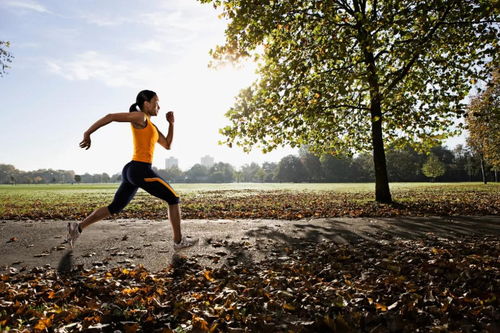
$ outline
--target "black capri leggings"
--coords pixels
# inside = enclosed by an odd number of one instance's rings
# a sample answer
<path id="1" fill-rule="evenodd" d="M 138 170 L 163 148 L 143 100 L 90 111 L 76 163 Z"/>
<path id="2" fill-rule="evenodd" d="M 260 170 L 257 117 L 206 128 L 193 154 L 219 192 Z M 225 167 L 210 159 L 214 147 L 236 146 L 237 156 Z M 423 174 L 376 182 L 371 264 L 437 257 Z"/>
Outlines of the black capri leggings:
<path id="1" fill-rule="evenodd" d="M 165 180 L 162 179 L 151 167 L 150 163 L 131 161 L 124 166 L 122 173 L 122 182 L 115 195 L 113 201 L 108 207 L 110 214 L 116 214 L 123 210 L 133 198 L 140 187 L 152 195 L 166 201 L 170 205 L 179 203 L 180 199 L 178 195 Z"/>

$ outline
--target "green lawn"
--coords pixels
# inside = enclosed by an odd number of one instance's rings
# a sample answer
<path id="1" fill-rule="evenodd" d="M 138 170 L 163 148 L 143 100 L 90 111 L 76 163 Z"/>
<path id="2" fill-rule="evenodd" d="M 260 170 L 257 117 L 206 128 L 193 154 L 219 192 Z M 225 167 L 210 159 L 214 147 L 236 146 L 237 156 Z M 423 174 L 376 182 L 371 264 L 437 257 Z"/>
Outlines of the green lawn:
<path id="1" fill-rule="evenodd" d="M 195 184 L 179 183 L 171 183 L 176 191 L 184 193 L 203 191 L 217 191 L 221 190 L 230 191 L 255 190 L 268 191 L 284 190 L 291 191 L 325 191 L 348 192 L 369 192 L 374 191 L 375 183 L 224 183 L 220 184 L 210 183 Z M 56 191 L 65 194 L 75 192 L 81 193 L 90 192 L 113 192 L 119 187 L 118 183 L 104 183 L 100 184 L 63 184 L 17 185 L 0 185 L 0 196 L 5 194 L 34 192 L 43 193 Z M 461 190 L 482 189 L 500 190 L 500 183 L 490 183 L 485 185 L 479 182 L 447 183 L 435 183 L 428 182 L 424 183 L 390 183 L 391 190 L 399 190 L 437 188 Z"/>
<path id="2" fill-rule="evenodd" d="M 379 205 L 374 202 L 374 183 L 271 183 L 267 184 L 253 183 L 232 183 L 228 184 L 172 184 L 174 188 L 181 196 L 183 218 L 270 218 L 293 219 L 308 217 L 366 216 L 435 215 L 486 215 L 500 213 L 500 185 L 496 183 L 487 184 L 477 183 L 392 183 L 391 190 L 394 201 L 400 205 Z M 112 200 L 118 184 L 81 184 L 75 185 L 51 184 L 49 185 L 0 185 L 0 219 L 82 219 L 94 209 L 109 204 Z M 142 218 L 163 219 L 167 216 L 165 203 L 141 190 L 127 208 L 116 217 L 125 218 Z"/>

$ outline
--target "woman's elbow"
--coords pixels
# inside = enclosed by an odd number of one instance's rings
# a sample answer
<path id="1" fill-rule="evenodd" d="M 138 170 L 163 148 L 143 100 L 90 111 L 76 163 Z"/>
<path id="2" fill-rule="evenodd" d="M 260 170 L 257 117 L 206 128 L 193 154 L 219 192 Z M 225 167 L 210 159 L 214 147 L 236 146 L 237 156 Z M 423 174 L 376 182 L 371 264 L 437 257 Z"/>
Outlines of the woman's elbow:
<path id="1" fill-rule="evenodd" d="M 171 148 L 171 144 L 165 141 L 160 141 L 159 144 L 164 148 L 167 150 L 170 150 Z"/>

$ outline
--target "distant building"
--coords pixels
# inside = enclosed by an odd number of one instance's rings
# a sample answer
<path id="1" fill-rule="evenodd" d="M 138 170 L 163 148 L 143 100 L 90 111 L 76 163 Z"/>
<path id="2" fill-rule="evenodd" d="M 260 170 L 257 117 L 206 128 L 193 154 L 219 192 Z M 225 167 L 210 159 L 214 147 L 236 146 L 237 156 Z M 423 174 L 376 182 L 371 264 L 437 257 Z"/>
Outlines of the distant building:
<path id="1" fill-rule="evenodd" d="M 173 157 L 170 157 L 165 160 L 165 169 L 170 169 L 175 167 L 178 168 L 178 159 Z"/>
<path id="2" fill-rule="evenodd" d="M 208 155 L 207 155 L 201 158 L 201 165 L 206 166 L 204 167 L 211 168 L 215 163 L 215 162 L 214 158 Z"/>

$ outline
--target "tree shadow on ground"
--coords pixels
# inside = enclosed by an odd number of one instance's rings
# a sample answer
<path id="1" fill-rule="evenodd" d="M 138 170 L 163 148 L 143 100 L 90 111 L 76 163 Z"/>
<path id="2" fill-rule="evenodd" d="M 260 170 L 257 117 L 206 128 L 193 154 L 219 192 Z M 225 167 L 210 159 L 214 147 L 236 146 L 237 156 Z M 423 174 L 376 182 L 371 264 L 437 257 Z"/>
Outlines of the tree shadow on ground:
<path id="1" fill-rule="evenodd" d="M 370 224 L 370 229 L 376 232 L 383 232 L 389 235 L 402 238 L 416 239 L 431 233 L 437 236 L 445 238 L 459 238 L 463 236 L 467 236 L 474 235 L 478 236 L 485 235 L 500 235 L 500 225 L 493 220 L 486 216 L 478 217 L 468 217 L 452 216 L 450 217 L 428 217 L 424 219 L 421 218 L 407 217 L 387 219 L 378 219 L 381 223 L 374 223 Z"/>
<path id="2" fill-rule="evenodd" d="M 339 219 L 329 219 L 327 225 L 313 222 L 288 222 L 293 224 L 291 233 L 289 225 L 285 230 L 278 227 L 263 226 L 250 230 L 246 234 L 257 239 L 265 239 L 274 243 L 273 250 L 299 250 L 312 243 L 317 243 L 326 240 L 341 244 L 354 245 L 362 240 L 377 242 L 381 239 L 386 241 L 392 239 L 406 239 L 413 240 L 425 238 L 431 235 L 448 239 L 458 239 L 465 236 L 484 236 L 491 235 L 496 236 L 500 235 L 500 224 L 496 223 L 494 219 L 486 216 L 476 217 L 429 217 L 424 219 L 411 217 L 367 219 L 368 223 L 357 225 L 345 222 Z"/>

